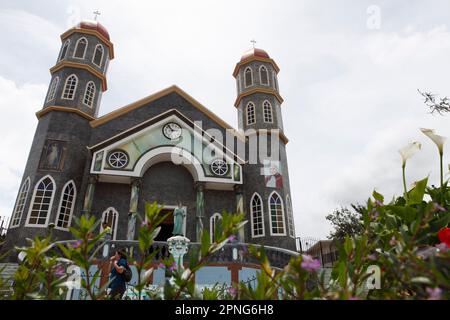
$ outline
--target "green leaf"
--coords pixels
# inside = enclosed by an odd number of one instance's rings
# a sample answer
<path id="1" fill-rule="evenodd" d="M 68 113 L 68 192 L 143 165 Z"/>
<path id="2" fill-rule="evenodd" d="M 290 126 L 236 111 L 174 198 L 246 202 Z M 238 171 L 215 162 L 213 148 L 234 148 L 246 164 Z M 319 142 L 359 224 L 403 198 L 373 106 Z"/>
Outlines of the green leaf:
<path id="1" fill-rule="evenodd" d="M 383 195 L 382 195 L 376 191 L 374 190 L 372 194 L 372 195 L 376 201 L 377 200 L 380 201 L 382 203 L 384 202 L 384 198 Z"/>
<path id="2" fill-rule="evenodd" d="M 425 194 L 426 188 L 428 181 L 428 177 L 422 180 L 418 181 L 417 181 L 415 186 L 413 189 L 409 191 L 408 196 L 407 204 L 409 205 L 420 204 L 423 200 L 423 198 Z"/>

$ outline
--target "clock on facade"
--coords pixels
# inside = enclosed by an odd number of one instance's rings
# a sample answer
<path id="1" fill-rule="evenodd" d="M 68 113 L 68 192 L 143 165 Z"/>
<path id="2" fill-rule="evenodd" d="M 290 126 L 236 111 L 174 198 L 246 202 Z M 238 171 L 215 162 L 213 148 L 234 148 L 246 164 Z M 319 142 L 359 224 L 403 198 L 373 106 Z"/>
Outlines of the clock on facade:
<path id="1" fill-rule="evenodd" d="M 163 131 L 164 136 L 170 140 L 174 140 L 179 138 L 180 137 L 182 133 L 182 129 L 179 124 L 173 122 L 169 122 L 171 123 L 168 123 L 164 126 L 162 131 Z"/>

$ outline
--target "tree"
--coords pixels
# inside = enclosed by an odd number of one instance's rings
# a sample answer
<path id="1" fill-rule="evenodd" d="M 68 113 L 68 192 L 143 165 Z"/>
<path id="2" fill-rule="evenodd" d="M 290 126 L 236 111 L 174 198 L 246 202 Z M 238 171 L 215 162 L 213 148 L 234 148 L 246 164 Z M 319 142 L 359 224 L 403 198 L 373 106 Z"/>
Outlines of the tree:
<path id="1" fill-rule="evenodd" d="M 426 106 L 430 108 L 432 114 L 436 112 L 441 115 L 445 114 L 446 113 L 450 113 L 450 101 L 449 97 L 439 98 L 440 102 L 436 101 L 436 95 L 430 92 L 422 92 L 419 90 L 417 91 L 425 98 L 424 102 Z"/>
<path id="2" fill-rule="evenodd" d="M 343 207 L 335 209 L 333 213 L 326 216 L 326 218 L 332 225 L 334 230 L 330 232 L 329 239 L 336 239 L 340 240 L 345 238 L 347 236 L 353 237 L 362 233 L 364 228 L 362 218 L 362 211 L 364 210 L 363 206 L 351 204 L 351 208 Z"/>

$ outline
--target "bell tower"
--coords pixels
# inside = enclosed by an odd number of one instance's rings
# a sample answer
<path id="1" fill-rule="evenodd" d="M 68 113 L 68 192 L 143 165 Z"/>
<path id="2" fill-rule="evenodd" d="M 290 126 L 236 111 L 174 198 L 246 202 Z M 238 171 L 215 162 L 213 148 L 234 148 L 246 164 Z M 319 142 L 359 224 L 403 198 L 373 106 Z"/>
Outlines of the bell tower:
<path id="1" fill-rule="evenodd" d="M 50 69 L 51 79 L 48 91 L 44 102 L 43 109 L 68 108 L 74 112 L 81 112 L 93 117 L 97 116 L 102 94 L 107 88 L 106 74 L 110 60 L 114 58 L 114 50 L 108 31 L 97 21 L 82 21 L 76 26 L 70 29 L 61 35 L 62 45 L 55 65 Z"/>
<path id="2" fill-rule="evenodd" d="M 287 248 L 295 251 L 295 231 L 291 198 L 286 150 L 287 138 L 284 133 L 281 106 L 283 99 L 279 93 L 278 78 L 279 67 L 266 51 L 254 47 L 244 53 L 234 70 L 233 75 L 236 79 L 237 97 L 234 105 L 238 111 L 239 130 L 243 131 L 246 137 L 246 157 L 247 163 L 244 167 L 244 180 L 245 210 L 248 221 L 246 233 L 246 240 L 250 242 Z M 260 148 L 264 146 L 268 147 L 264 152 L 260 152 Z"/>
<path id="3" fill-rule="evenodd" d="M 109 62 L 114 56 L 113 46 L 106 28 L 96 21 L 83 21 L 61 35 L 62 45 L 55 64 L 50 70 L 51 76 L 50 84 L 42 108 L 36 113 L 38 123 L 23 175 L 21 184 L 13 211 L 10 225 L 6 240 L 6 248 L 25 245 L 25 239 L 48 235 L 50 228 L 55 238 L 61 240 L 70 238 L 69 228 L 73 217 L 81 212 L 84 181 L 85 166 L 90 156 L 87 148 L 91 135 L 90 121 L 96 119 L 102 94 L 107 89 L 106 74 Z"/>

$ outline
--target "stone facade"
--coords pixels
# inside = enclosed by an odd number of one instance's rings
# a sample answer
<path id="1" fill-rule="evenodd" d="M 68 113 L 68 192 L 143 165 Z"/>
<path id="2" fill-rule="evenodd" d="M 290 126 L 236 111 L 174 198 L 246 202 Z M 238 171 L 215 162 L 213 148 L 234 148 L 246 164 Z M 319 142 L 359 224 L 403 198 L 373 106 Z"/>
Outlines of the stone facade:
<path id="1" fill-rule="evenodd" d="M 202 137 L 198 138 L 193 131 L 192 136 L 202 144 L 211 143 L 219 147 L 214 151 L 215 157 L 222 157 L 226 147 L 204 133 L 214 129 L 225 137 L 230 135 L 224 122 L 178 88 L 173 87 L 101 117 L 97 117 L 107 69 L 111 53 L 104 37 L 91 30 L 78 28 L 62 41 L 62 46 L 56 65 L 60 68 L 53 68 L 49 91 L 54 78 L 59 76 L 59 84 L 55 89 L 54 98 L 49 100 L 47 95 L 43 108 L 38 114 L 39 121 L 23 176 L 22 185 L 29 177 L 31 186 L 25 196 L 22 213 L 15 207 L 11 221 L 17 221 L 10 226 L 7 238 L 7 247 L 25 245 L 25 239 L 48 234 L 51 222 L 57 226 L 52 233 L 59 240 L 72 239 L 68 228 L 73 222 L 73 218 L 87 212 L 101 219 L 104 211 L 111 207 L 118 213 L 116 240 L 127 239 L 127 232 L 132 185 L 135 181 L 139 185 L 137 213 L 143 213 L 145 201 L 156 202 L 171 207 L 181 202 L 186 209 L 186 236 L 195 242 L 199 191 L 203 189 L 203 227 L 209 230 L 212 216 L 217 213 L 238 211 L 239 191 L 243 198 L 243 211 L 248 221 L 241 241 L 291 250 L 295 250 L 295 234 L 289 221 L 293 221 L 292 211 L 287 209 L 287 196 L 291 197 L 290 192 L 285 140 L 279 140 L 277 146 L 280 157 L 278 161 L 280 179 L 272 186 L 268 186 L 264 163 L 250 164 L 238 161 L 237 141 L 245 141 L 247 158 L 250 136 L 231 135 L 234 144 L 231 164 L 226 167 L 234 172 L 234 178 L 206 175 L 205 165 L 201 163 L 205 175 L 196 167 L 196 175 L 192 167 L 174 164 L 161 154 L 151 158 L 140 176 L 127 175 L 126 170 L 103 171 L 114 144 L 130 141 L 159 123 L 152 119 L 164 122 L 164 115 L 171 109 L 173 118 L 184 126 L 182 130 L 187 131 L 198 129 L 192 122 L 201 123 Z M 281 103 L 278 96 L 277 69 L 269 58 L 253 59 L 239 66 L 236 76 L 238 96 L 244 95 L 236 107 L 239 119 L 239 129 L 283 129 L 281 115 Z M 252 237 L 252 207 L 250 202 L 255 192 L 260 196 L 264 223 L 264 235 Z M 275 192 L 281 200 L 284 233 L 272 234 L 272 211 L 270 198 Z M 39 183 L 46 175 L 52 179 L 51 204 L 41 199 L 41 203 L 36 203 Z M 73 74 L 79 79 L 72 99 L 62 99 L 66 78 Z M 83 36 L 89 43 L 83 59 L 74 58 L 75 44 Z M 92 108 L 83 103 L 88 81 L 94 82 L 96 88 Z M 45 225 L 28 224 L 30 214 L 39 209 L 47 217 Z M 255 124 L 247 125 L 245 107 L 251 101 L 255 106 Z M 100 68 L 92 62 L 95 49 L 99 43 L 105 48 Z M 72 206 L 62 187 L 72 180 L 75 187 Z M 65 212 L 72 217 L 64 227 L 57 228 L 64 204 L 69 207 Z M 271 102 L 271 122 L 264 122 L 263 101 Z M 253 69 L 253 86 L 244 88 L 246 67 Z M 104 148 L 101 170 L 96 173 L 97 160 L 93 157 Z M 267 68 L 268 84 L 261 83 L 260 66 Z M 163 149 L 170 141 L 162 140 L 157 147 Z M 69 44 L 65 56 L 60 56 L 67 40 Z M 93 197 L 89 199 L 88 186 L 93 190 Z M 144 158 L 148 155 L 143 152 L 138 156 Z M 49 159 L 54 162 L 49 168 Z"/>

